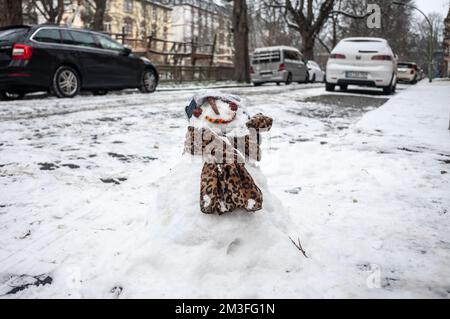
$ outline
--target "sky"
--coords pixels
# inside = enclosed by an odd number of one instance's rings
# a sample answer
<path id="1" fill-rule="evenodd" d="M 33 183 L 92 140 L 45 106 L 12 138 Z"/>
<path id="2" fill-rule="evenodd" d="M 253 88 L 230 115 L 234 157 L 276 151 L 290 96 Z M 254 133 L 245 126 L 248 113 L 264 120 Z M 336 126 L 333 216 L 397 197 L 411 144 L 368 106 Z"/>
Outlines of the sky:
<path id="1" fill-rule="evenodd" d="M 448 7 L 449 0 L 416 0 L 416 5 L 417 3 L 418 8 L 425 12 L 427 14 L 433 12 L 437 12 L 442 14 L 446 16 L 447 15 L 449 6 Z"/>

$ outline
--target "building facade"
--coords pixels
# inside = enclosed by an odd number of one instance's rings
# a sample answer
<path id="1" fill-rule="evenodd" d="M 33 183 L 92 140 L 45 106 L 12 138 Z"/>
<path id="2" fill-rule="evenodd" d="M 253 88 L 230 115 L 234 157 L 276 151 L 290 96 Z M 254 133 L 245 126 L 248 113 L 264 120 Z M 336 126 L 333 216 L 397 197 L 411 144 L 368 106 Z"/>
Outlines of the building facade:
<path id="1" fill-rule="evenodd" d="M 146 39 L 151 36 L 160 40 L 190 43 L 195 42 L 198 46 L 196 53 L 211 53 L 212 48 L 204 45 L 215 43 L 214 58 L 214 65 L 231 65 L 234 52 L 231 13 L 231 8 L 220 5 L 210 0 L 107 0 L 104 21 L 103 31 L 121 40 L 125 34 L 125 43 L 134 50 L 144 52 L 147 45 Z M 92 28 L 95 14 L 95 4 L 93 0 L 64 0 L 64 13 L 61 20 L 62 25 L 84 28 Z M 37 8 L 29 8 L 27 23 L 46 23 L 45 19 Z M 161 52 L 170 51 L 171 43 L 158 42 L 152 43 L 152 49 Z"/>
<path id="2" fill-rule="evenodd" d="M 229 8 L 216 4 L 214 1 L 201 0 L 156 0 L 171 4 L 173 9 L 172 14 L 172 27 L 173 41 L 182 42 L 195 42 L 199 45 L 198 52 L 208 53 L 209 47 L 201 47 L 206 44 L 212 44 L 216 38 L 214 63 L 220 65 L 231 65 L 234 52 L 231 13 Z"/>
<path id="3" fill-rule="evenodd" d="M 148 0 L 107 0 L 104 21 L 103 31 L 119 38 L 121 34 L 125 34 L 127 38 L 132 39 L 126 43 L 135 50 L 144 49 L 145 39 L 149 36 L 153 36 L 161 39 L 170 40 L 172 37 L 172 7 L 168 6 L 156 1 Z M 64 0 L 64 13 L 61 20 L 61 24 L 81 28 L 91 28 L 93 25 L 95 10 L 95 3 L 91 0 Z M 30 9 L 30 19 L 35 21 L 25 21 L 29 23 L 46 23 L 45 19 L 39 11 Z"/>
<path id="4" fill-rule="evenodd" d="M 443 75 L 450 78 L 450 9 L 449 7 L 449 11 L 444 23 L 445 23 L 444 30 L 444 38 L 443 49 L 445 64 L 445 71 L 447 73 Z"/>

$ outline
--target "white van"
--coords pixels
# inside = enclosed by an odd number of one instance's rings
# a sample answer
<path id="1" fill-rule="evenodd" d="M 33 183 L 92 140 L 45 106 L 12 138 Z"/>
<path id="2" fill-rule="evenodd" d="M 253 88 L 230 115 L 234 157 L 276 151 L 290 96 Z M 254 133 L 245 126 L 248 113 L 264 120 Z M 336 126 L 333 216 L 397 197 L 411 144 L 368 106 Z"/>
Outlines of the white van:
<path id="1" fill-rule="evenodd" d="M 349 85 L 353 85 L 382 88 L 384 93 L 388 95 L 394 93 L 396 89 L 397 77 L 397 58 L 386 40 L 379 38 L 356 37 L 343 39 L 333 50 L 327 63 L 326 76 L 326 91 L 334 91 L 336 85 L 340 86 L 341 90 L 345 91 Z"/>
<path id="2" fill-rule="evenodd" d="M 267 47 L 256 49 L 251 60 L 251 75 L 252 83 L 256 86 L 266 83 L 273 82 L 278 84 L 283 83 L 290 84 L 293 82 L 306 83 L 308 80 L 308 72 L 305 59 L 304 58 L 300 51 L 293 47 L 281 46 L 277 46 L 275 47 Z"/>

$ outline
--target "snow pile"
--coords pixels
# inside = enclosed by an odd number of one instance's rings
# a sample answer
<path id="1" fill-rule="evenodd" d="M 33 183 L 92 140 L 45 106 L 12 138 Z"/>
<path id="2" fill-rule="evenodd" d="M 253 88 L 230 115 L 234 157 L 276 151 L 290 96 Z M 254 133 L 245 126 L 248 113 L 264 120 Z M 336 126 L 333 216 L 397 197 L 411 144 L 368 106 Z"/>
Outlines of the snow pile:
<path id="1" fill-rule="evenodd" d="M 288 236 L 296 236 L 294 224 L 280 202 L 267 189 L 267 183 L 259 168 L 247 166 L 249 171 L 264 194 L 263 210 L 256 213 L 249 213 L 241 211 L 220 216 L 201 214 L 199 204 L 201 165 L 189 156 L 184 156 L 181 162 L 172 169 L 169 175 L 159 180 L 158 210 L 149 217 L 147 228 L 141 238 L 140 252 L 127 272 L 127 277 L 133 280 L 127 282 L 127 286 L 139 287 L 144 286 L 142 290 L 136 289 L 125 297 L 156 297 L 166 292 L 172 296 L 206 297 L 211 295 L 231 298 L 235 296 L 260 297 L 261 289 L 257 284 L 258 278 L 272 278 L 287 272 L 299 272 L 304 258 L 291 242 Z M 164 287 L 163 281 L 170 279 L 171 287 Z M 251 278 L 246 285 L 240 285 L 245 277 Z M 190 182 L 197 181 L 196 185 Z"/>

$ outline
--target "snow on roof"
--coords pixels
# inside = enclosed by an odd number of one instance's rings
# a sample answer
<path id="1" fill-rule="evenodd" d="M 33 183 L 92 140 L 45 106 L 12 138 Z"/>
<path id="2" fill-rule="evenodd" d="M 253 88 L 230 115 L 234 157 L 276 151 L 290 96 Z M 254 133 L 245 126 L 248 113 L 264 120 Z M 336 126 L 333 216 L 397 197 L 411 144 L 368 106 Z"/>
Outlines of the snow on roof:
<path id="1" fill-rule="evenodd" d="M 255 52 L 267 51 L 284 50 L 292 50 L 300 52 L 297 48 L 288 46 L 272 46 L 268 47 L 264 47 L 255 49 Z"/>
<path id="2" fill-rule="evenodd" d="M 342 41 L 351 42 L 364 41 L 381 42 L 386 42 L 388 41 L 382 38 L 370 37 L 350 37 L 342 40 Z"/>

